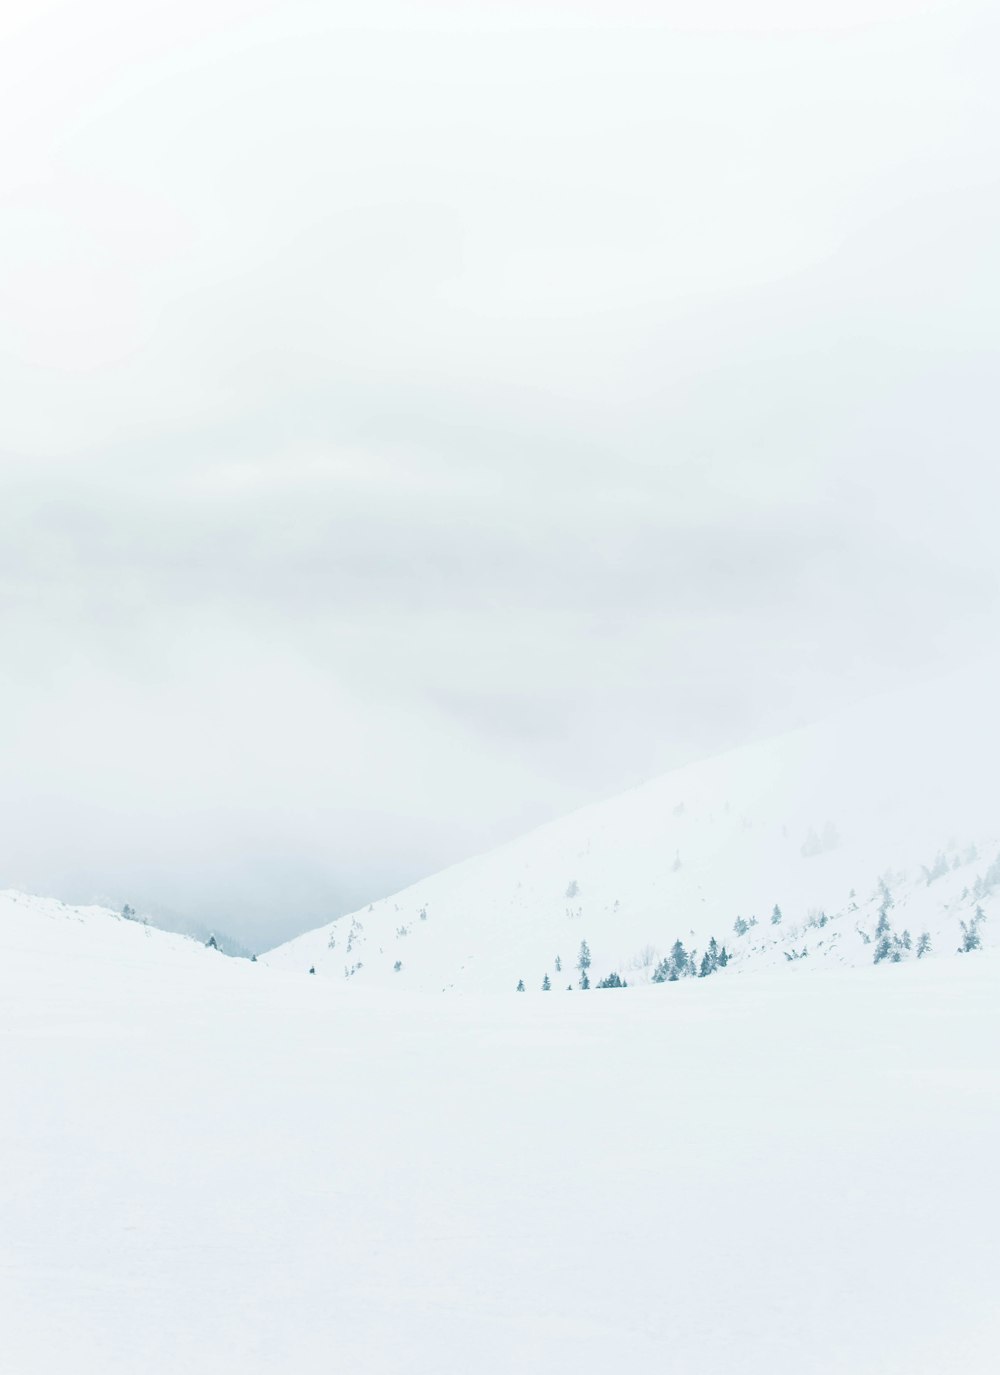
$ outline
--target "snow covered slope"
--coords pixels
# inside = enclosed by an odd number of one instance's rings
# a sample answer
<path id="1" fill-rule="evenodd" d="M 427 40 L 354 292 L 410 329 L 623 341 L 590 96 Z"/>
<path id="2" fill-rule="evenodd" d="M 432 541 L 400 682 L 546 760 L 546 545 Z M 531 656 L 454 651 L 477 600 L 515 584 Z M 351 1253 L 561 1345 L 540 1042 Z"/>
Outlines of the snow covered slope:
<path id="1" fill-rule="evenodd" d="M 1000 1145 L 1000 957 L 996 952 L 859 970 L 788 969 L 633 989 L 626 995 L 432 997 L 281 973 L 86 912 L 60 915 L 21 901 L 4 903 L 0 933 L 0 1370 L 18 1375 L 284 1375 L 545 1375 L 629 1370 L 634 1375 L 993 1375 L 1000 1345 L 996 1258 L 1000 1197 L 993 1184 Z"/>
<path id="2" fill-rule="evenodd" d="M 796 960 L 853 965 L 871 962 L 887 923 L 893 954 L 913 959 L 924 932 L 933 954 L 957 951 L 971 924 L 984 944 L 1000 942 L 1000 769 L 1000 674 L 991 662 L 905 694 L 871 700 L 829 721 L 671 773 L 610 801 L 590 807 L 283 945 L 264 958 L 276 967 L 413 990 L 539 988 L 547 975 L 556 991 L 578 981 L 575 965 L 582 940 L 592 952 L 592 981 L 616 970 L 631 983 L 647 981 L 677 939 L 702 953 L 713 934 L 733 957 L 726 972 Z M 782 922 L 770 924 L 777 904 Z"/>
<path id="3" fill-rule="evenodd" d="M 134 964 L 144 966 L 151 960 L 187 969 L 206 960 L 217 961 L 225 957 L 182 935 L 166 932 L 137 920 L 127 920 L 120 914 L 102 906 L 75 906 L 50 898 L 3 889 L 0 893 L 0 944 L 4 950 L 27 948 L 38 953 L 47 949 L 64 961 L 69 956 L 79 961 L 82 969 L 110 962 L 117 970 Z"/>

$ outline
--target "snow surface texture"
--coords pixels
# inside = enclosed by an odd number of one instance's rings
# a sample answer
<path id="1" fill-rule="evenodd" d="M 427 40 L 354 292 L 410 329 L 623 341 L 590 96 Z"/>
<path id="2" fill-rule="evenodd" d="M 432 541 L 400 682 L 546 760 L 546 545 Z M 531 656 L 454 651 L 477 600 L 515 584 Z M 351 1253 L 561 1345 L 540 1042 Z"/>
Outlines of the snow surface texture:
<path id="1" fill-rule="evenodd" d="M 1000 955 L 990 951 L 853 970 L 794 963 L 777 970 L 558 998 L 499 995 L 428 996 L 266 969 L 94 910 L 4 895 L 0 899 L 0 1369 L 22 1375 L 294 1372 L 298 1375 L 508 1375 L 626 1371 L 691 1375 L 983 1375 L 996 1370 L 1000 1345 L 996 1250 L 1000 1211 L 995 1176 L 1000 1140 Z"/>
<path id="2" fill-rule="evenodd" d="M 831 720 L 671 773 L 608 802 L 590 807 L 281 946 L 263 958 L 275 967 L 365 983 L 426 991 L 541 988 L 546 974 L 555 993 L 579 981 L 575 964 L 583 939 L 592 951 L 591 982 L 616 971 L 631 984 L 646 982 L 677 939 L 701 952 L 713 935 L 734 957 L 723 976 L 797 960 L 844 965 L 872 963 L 883 907 L 895 938 L 909 932 L 910 947 L 893 950 L 915 959 L 921 933 L 928 933 L 931 955 L 955 952 L 963 940 L 963 923 L 976 922 L 983 945 L 1000 944 L 1000 727 L 1000 673 L 992 661 L 909 693 L 872 700 Z M 780 925 L 770 923 L 775 904 L 781 909 Z"/>

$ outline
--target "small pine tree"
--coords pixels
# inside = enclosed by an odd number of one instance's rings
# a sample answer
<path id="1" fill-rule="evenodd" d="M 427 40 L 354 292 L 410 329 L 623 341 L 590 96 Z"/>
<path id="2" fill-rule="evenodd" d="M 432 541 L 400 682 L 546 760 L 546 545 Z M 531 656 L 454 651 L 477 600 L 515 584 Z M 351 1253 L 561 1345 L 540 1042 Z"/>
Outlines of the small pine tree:
<path id="1" fill-rule="evenodd" d="M 917 943 L 916 952 L 916 956 L 918 959 L 931 952 L 931 940 L 928 932 L 924 931 L 920 936 Z"/>
<path id="2" fill-rule="evenodd" d="M 542 991 L 550 991 L 551 987 L 551 983 L 548 974 L 546 973 L 543 979 L 542 987 Z"/>
<path id="3" fill-rule="evenodd" d="M 525 987 L 523 979 L 519 979 L 516 989 L 516 991 L 522 993 L 525 991 Z"/>
<path id="4" fill-rule="evenodd" d="M 591 964 L 591 954 L 586 940 L 581 941 L 577 963 L 577 967 L 583 975 Z"/>
<path id="5" fill-rule="evenodd" d="M 734 924 L 734 933 L 739 937 L 744 936 L 750 928 L 748 923 L 739 915 Z"/>
<path id="6" fill-rule="evenodd" d="M 393 967 L 394 972 L 400 972 L 402 968 L 402 960 L 396 960 Z"/>
<path id="7" fill-rule="evenodd" d="M 554 966 L 557 973 L 562 971 L 561 957 L 558 954 L 555 958 Z"/>
<path id="8" fill-rule="evenodd" d="M 581 990 L 588 990 L 590 987 L 590 983 L 588 975 L 585 969 L 581 972 L 580 985 Z"/>
<path id="9" fill-rule="evenodd" d="M 775 904 L 771 916 L 771 924 L 774 926 L 780 925 L 782 921 L 782 913 L 779 905 Z"/>
<path id="10" fill-rule="evenodd" d="M 251 956 L 251 962 L 257 962 L 257 957 L 255 953 L 254 952 Z"/>
<path id="11" fill-rule="evenodd" d="M 978 928 L 983 915 L 982 908 L 977 906 L 976 913 L 968 923 L 964 921 L 960 922 L 962 930 L 962 942 L 959 948 L 959 953 L 969 953 L 980 949 L 982 944 Z"/>
<path id="12" fill-rule="evenodd" d="M 311 966 L 308 972 L 309 972 L 310 975 L 315 975 L 316 971 L 315 966 Z"/>
<path id="13" fill-rule="evenodd" d="M 617 972 L 613 972 L 597 983 L 596 987 L 599 989 L 622 988 L 627 987 L 627 983 L 622 979 Z"/>
<path id="14" fill-rule="evenodd" d="M 205 943 L 207 948 L 216 950 L 219 948 L 214 934 L 210 934 L 209 938 Z"/>
<path id="15" fill-rule="evenodd" d="M 135 909 L 126 903 L 122 908 L 121 915 L 125 920 L 135 920 Z"/>

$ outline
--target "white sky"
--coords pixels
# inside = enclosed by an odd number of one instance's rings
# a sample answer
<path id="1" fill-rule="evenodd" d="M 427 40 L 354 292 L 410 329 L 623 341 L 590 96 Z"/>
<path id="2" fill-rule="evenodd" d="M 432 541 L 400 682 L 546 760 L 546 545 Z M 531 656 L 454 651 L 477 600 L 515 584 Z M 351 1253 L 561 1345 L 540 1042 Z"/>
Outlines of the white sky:
<path id="1" fill-rule="evenodd" d="M 0 883 L 178 909 L 266 944 L 568 808 L 695 756 L 813 717 L 840 700 L 953 663 L 995 634 L 998 588 L 996 435 L 1000 125 L 998 13 L 990 3 L 814 3 L 284 4 L 239 2 L 8 4 L 0 19 Z"/>

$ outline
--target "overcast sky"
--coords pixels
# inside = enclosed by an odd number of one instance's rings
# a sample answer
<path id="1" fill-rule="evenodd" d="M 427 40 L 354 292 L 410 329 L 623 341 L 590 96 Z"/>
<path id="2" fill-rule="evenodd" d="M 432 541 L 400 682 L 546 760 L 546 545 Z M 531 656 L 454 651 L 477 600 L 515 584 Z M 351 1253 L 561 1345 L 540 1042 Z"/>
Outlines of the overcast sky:
<path id="1" fill-rule="evenodd" d="M 995 634 L 998 596 L 997 322 L 1000 317 L 1000 20 L 996 4 L 875 0 L 395 4 L 241 0 L 5 0 L 0 34 L 0 884 L 192 914 L 262 947 L 564 811 L 692 758 L 817 717 L 836 704 L 959 661 Z"/>

